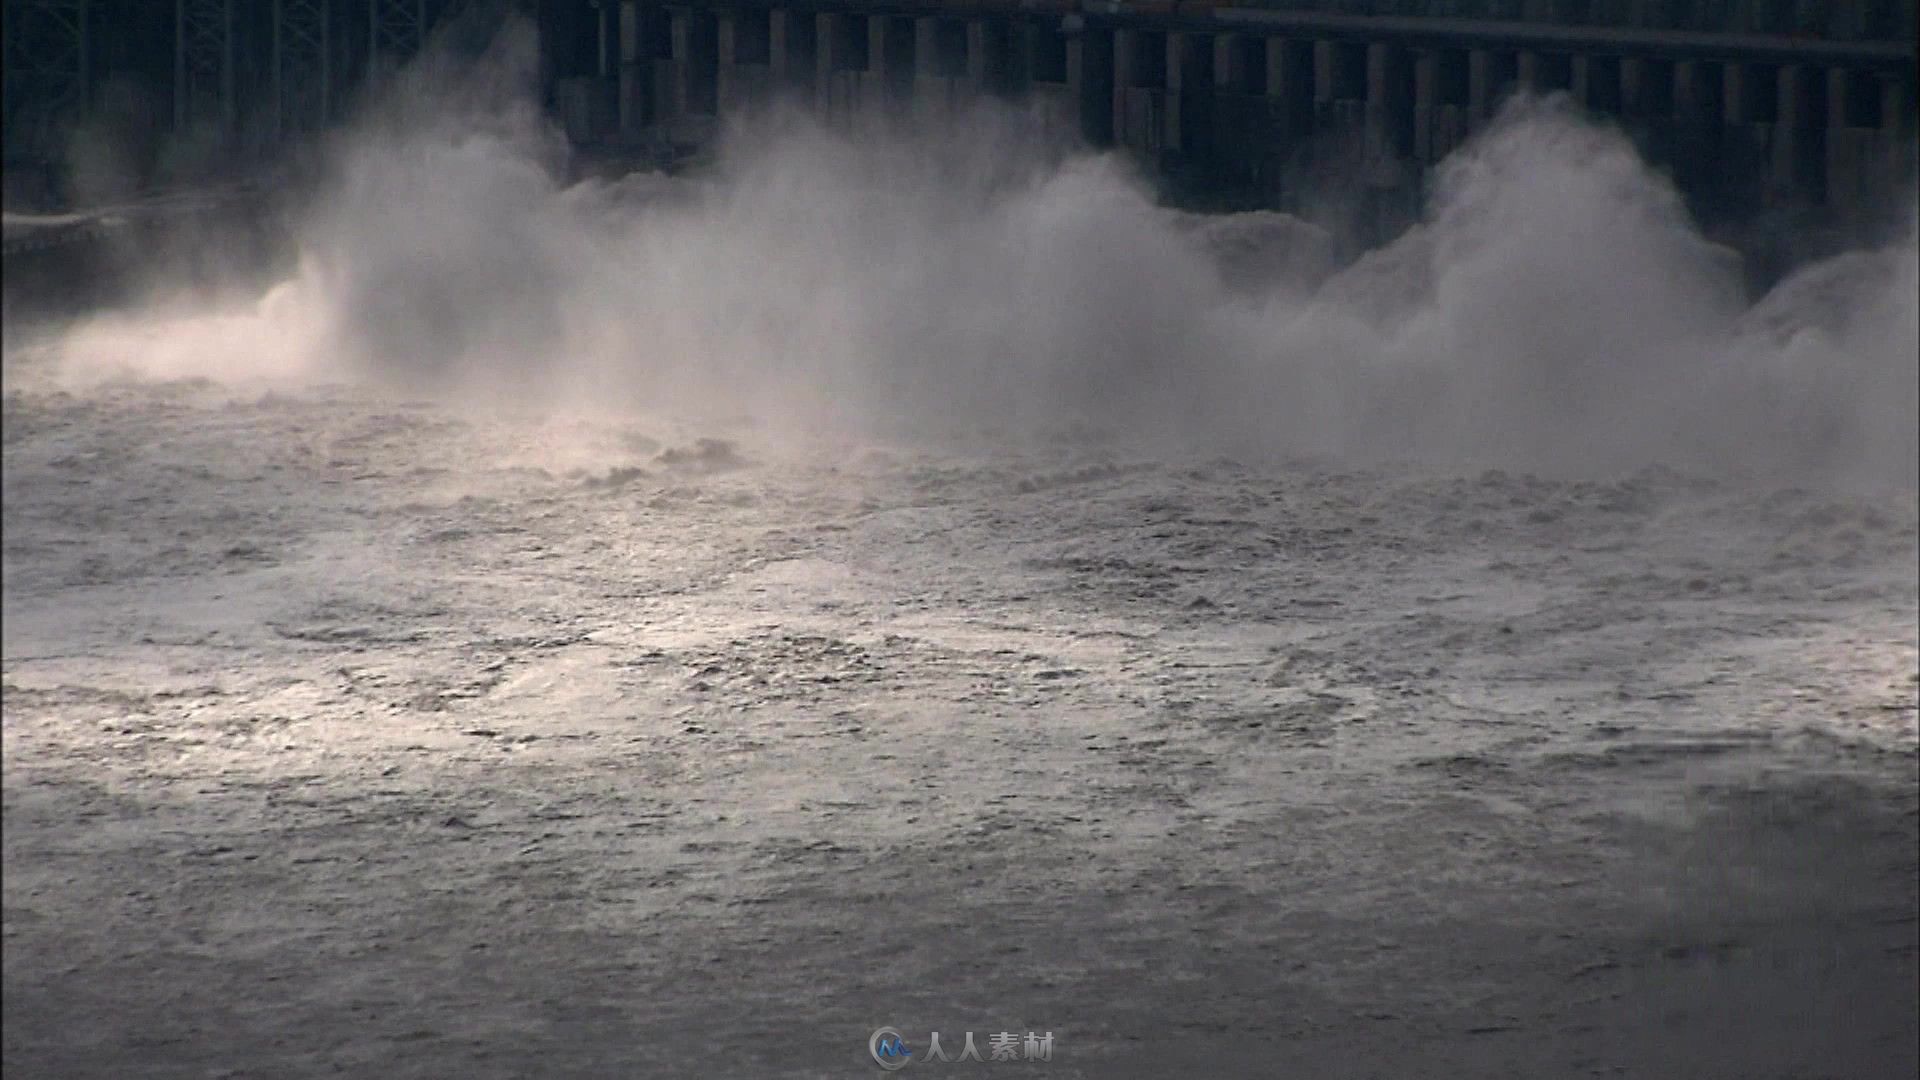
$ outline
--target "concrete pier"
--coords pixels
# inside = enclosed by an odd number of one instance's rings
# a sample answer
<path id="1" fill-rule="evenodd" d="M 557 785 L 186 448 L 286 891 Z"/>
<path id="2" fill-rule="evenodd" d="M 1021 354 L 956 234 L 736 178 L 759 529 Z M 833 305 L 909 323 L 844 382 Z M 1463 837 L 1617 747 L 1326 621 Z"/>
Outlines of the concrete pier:
<path id="1" fill-rule="evenodd" d="M 857 110 L 861 99 L 862 77 L 866 71 L 869 42 L 864 17 L 835 12 L 821 12 L 815 16 L 816 67 L 815 108 L 829 120 L 849 121 Z"/>
<path id="2" fill-rule="evenodd" d="M 769 53 L 771 92 L 802 103 L 812 103 L 816 84 L 817 21 L 811 14 L 773 8 L 769 13 Z"/>
<path id="3" fill-rule="evenodd" d="M 1428 170 L 1493 120 L 1510 93 L 1564 94 L 1590 113 L 1620 126 L 1687 188 L 1751 206 L 1814 204 L 1844 209 L 1885 199 L 1915 156 L 1915 0 L 1869 5 L 1812 2 L 1778 5 L 1705 3 L 1427 5 L 1459 14 L 1364 15 L 1335 0 L 1262 0 L 1251 6 L 1073 0 L 951 3 L 933 0 L 542 0 L 537 10 L 551 101 L 573 140 L 687 149 L 711 137 L 722 118 L 781 98 L 813 109 L 833 124 L 883 118 L 938 124 L 984 95 L 1022 100 L 1062 133 L 1269 200 L 1285 200 L 1296 176 L 1348 169 L 1367 188 L 1415 190 Z M 97 0 L 106 6 L 155 7 L 147 33 L 190 27 L 169 110 L 177 116 L 217 117 L 216 132 L 234 140 L 250 129 L 293 135 L 283 86 L 261 97 L 275 112 L 271 123 L 250 117 L 247 72 L 298 70 L 344 100 L 353 78 L 422 46 L 436 5 L 300 1 L 299 33 L 269 33 L 278 24 L 217 0 Z M 31 40 L 9 51 L 9 150 L 58 127 L 46 120 L 108 100 L 89 87 L 110 73 L 99 34 L 73 42 Z M 406 8 L 412 22 L 385 26 L 381 13 Z M 8 19 L 53 0 L 10 2 Z"/>
<path id="4" fill-rule="evenodd" d="M 1111 127 L 1114 143 L 1148 157 L 1156 156 L 1166 147 L 1168 100 L 1167 49 L 1165 32 L 1121 27 L 1114 30 L 1114 100 Z"/>
<path id="5" fill-rule="evenodd" d="M 1092 145 L 1103 145 L 1111 142 L 1113 113 L 1111 107 L 1115 74 L 1114 40 L 1110 31 L 1087 31 L 1081 27 L 1066 38 L 1066 75 L 1074 110 L 1078 113 L 1080 136 Z"/>
<path id="6" fill-rule="evenodd" d="M 963 108 L 971 92 L 967 72 L 967 38 L 965 24 L 959 20 L 935 16 L 922 16 L 914 19 L 914 74 L 913 99 L 917 116 L 926 121 L 935 122 Z"/>

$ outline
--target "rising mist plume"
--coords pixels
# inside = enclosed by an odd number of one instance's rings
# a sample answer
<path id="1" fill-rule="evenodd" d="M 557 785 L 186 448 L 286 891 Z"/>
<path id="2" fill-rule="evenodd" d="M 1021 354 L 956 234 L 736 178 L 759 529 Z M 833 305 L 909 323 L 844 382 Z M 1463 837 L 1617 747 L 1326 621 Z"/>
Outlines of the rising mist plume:
<path id="1" fill-rule="evenodd" d="M 1754 304 L 1744 295 L 1738 259 L 1701 237 L 1669 182 L 1641 160 L 1625 137 L 1556 100 L 1519 100 L 1434 174 L 1420 223 L 1387 246 L 1342 263 L 1338 236 L 1274 212 L 1202 218 L 1158 206 L 1151 186 L 1125 159 L 1062 147 L 1014 107 L 986 105 L 931 128 L 839 133 L 788 110 L 734 123 L 707 166 L 684 175 L 566 182 L 566 144 L 536 109 L 532 33 L 511 25 L 477 63 L 436 56 L 414 68 L 327 149 L 328 170 L 299 216 L 297 272 L 237 310 L 166 304 L 81 325 L 60 346 L 67 375 L 386 381 L 416 393 L 694 415 L 750 415 L 779 430 L 952 440 L 1046 437 L 1070 427 L 1147 448 L 1245 455 L 1326 455 L 1593 475 L 1658 463 L 1722 474 L 1914 486 L 1920 387 L 1915 216 L 1884 245 L 1806 267 Z"/>

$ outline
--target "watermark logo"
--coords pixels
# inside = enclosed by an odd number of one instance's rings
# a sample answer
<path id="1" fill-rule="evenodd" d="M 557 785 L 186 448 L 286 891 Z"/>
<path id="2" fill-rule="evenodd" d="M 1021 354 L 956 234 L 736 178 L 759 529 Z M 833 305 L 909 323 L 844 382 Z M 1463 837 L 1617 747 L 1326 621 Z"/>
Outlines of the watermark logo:
<path id="1" fill-rule="evenodd" d="M 874 1031 L 870 1037 L 869 1044 L 870 1054 L 883 1070 L 896 1071 L 912 1062 L 912 1051 L 906 1044 L 903 1038 L 895 1029 L 883 1027 Z"/>
<path id="2" fill-rule="evenodd" d="M 874 1060 L 884 1071 L 897 1071 L 911 1064 L 972 1062 L 1051 1061 L 1055 1042 L 1052 1031 L 1042 1034 L 1029 1031 L 1023 1036 L 1007 1030 L 986 1036 L 987 1053 L 984 1057 L 973 1032 L 965 1031 L 960 1051 L 951 1053 L 943 1047 L 940 1032 L 932 1031 L 923 1051 L 915 1052 L 897 1029 L 882 1027 L 871 1033 L 868 1048 Z"/>

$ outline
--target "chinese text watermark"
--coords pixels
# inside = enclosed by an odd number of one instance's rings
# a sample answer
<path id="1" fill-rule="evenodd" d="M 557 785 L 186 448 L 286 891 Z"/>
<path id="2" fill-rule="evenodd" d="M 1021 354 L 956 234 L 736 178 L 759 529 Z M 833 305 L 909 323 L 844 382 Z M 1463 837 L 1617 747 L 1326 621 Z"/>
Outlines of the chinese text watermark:
<path id="1" fill-rule="evenodd" d="M 1055 1037 L 1051 1031 L 1042 1034 L 1029 1031 L 1023 1035 L 1005 1031 L 985 1036 L 987 1048 L 984 1055 L 973 1031 L 966 1031 L 958 1052 L 950 1052 L 943 1046 L 941 1032 L 933 1031 L 922 1046 L 911 1045 L 895 1028 L 883 1027 L 873 1032 L 869 1040 L 869 1050 L 875 1062 L 884 1070 L 896 1071 L 910 1064 L 953 1063 L 966 1061 L 981 1062 L 1052 1061 Z"/>

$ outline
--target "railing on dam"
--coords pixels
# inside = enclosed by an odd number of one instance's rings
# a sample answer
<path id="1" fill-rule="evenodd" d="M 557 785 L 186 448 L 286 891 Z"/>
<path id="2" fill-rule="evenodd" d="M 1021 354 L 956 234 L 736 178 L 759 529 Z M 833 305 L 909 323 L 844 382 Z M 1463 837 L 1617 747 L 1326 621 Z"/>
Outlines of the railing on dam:
<path id="1" fill-rule="evenodd" d="M 1914 34 L 1916 5 L 1909 0 L 1866 0 L 1856 3 L 1792 0 L 1741 2 L 1737 0 L 1251 0 L 1234 6 L 1285 12 L 1351 16 L 1529 22 L 1550 25 L 1742 35 L 1755 34 L 1850 40 L 1910 42 Z"/>

